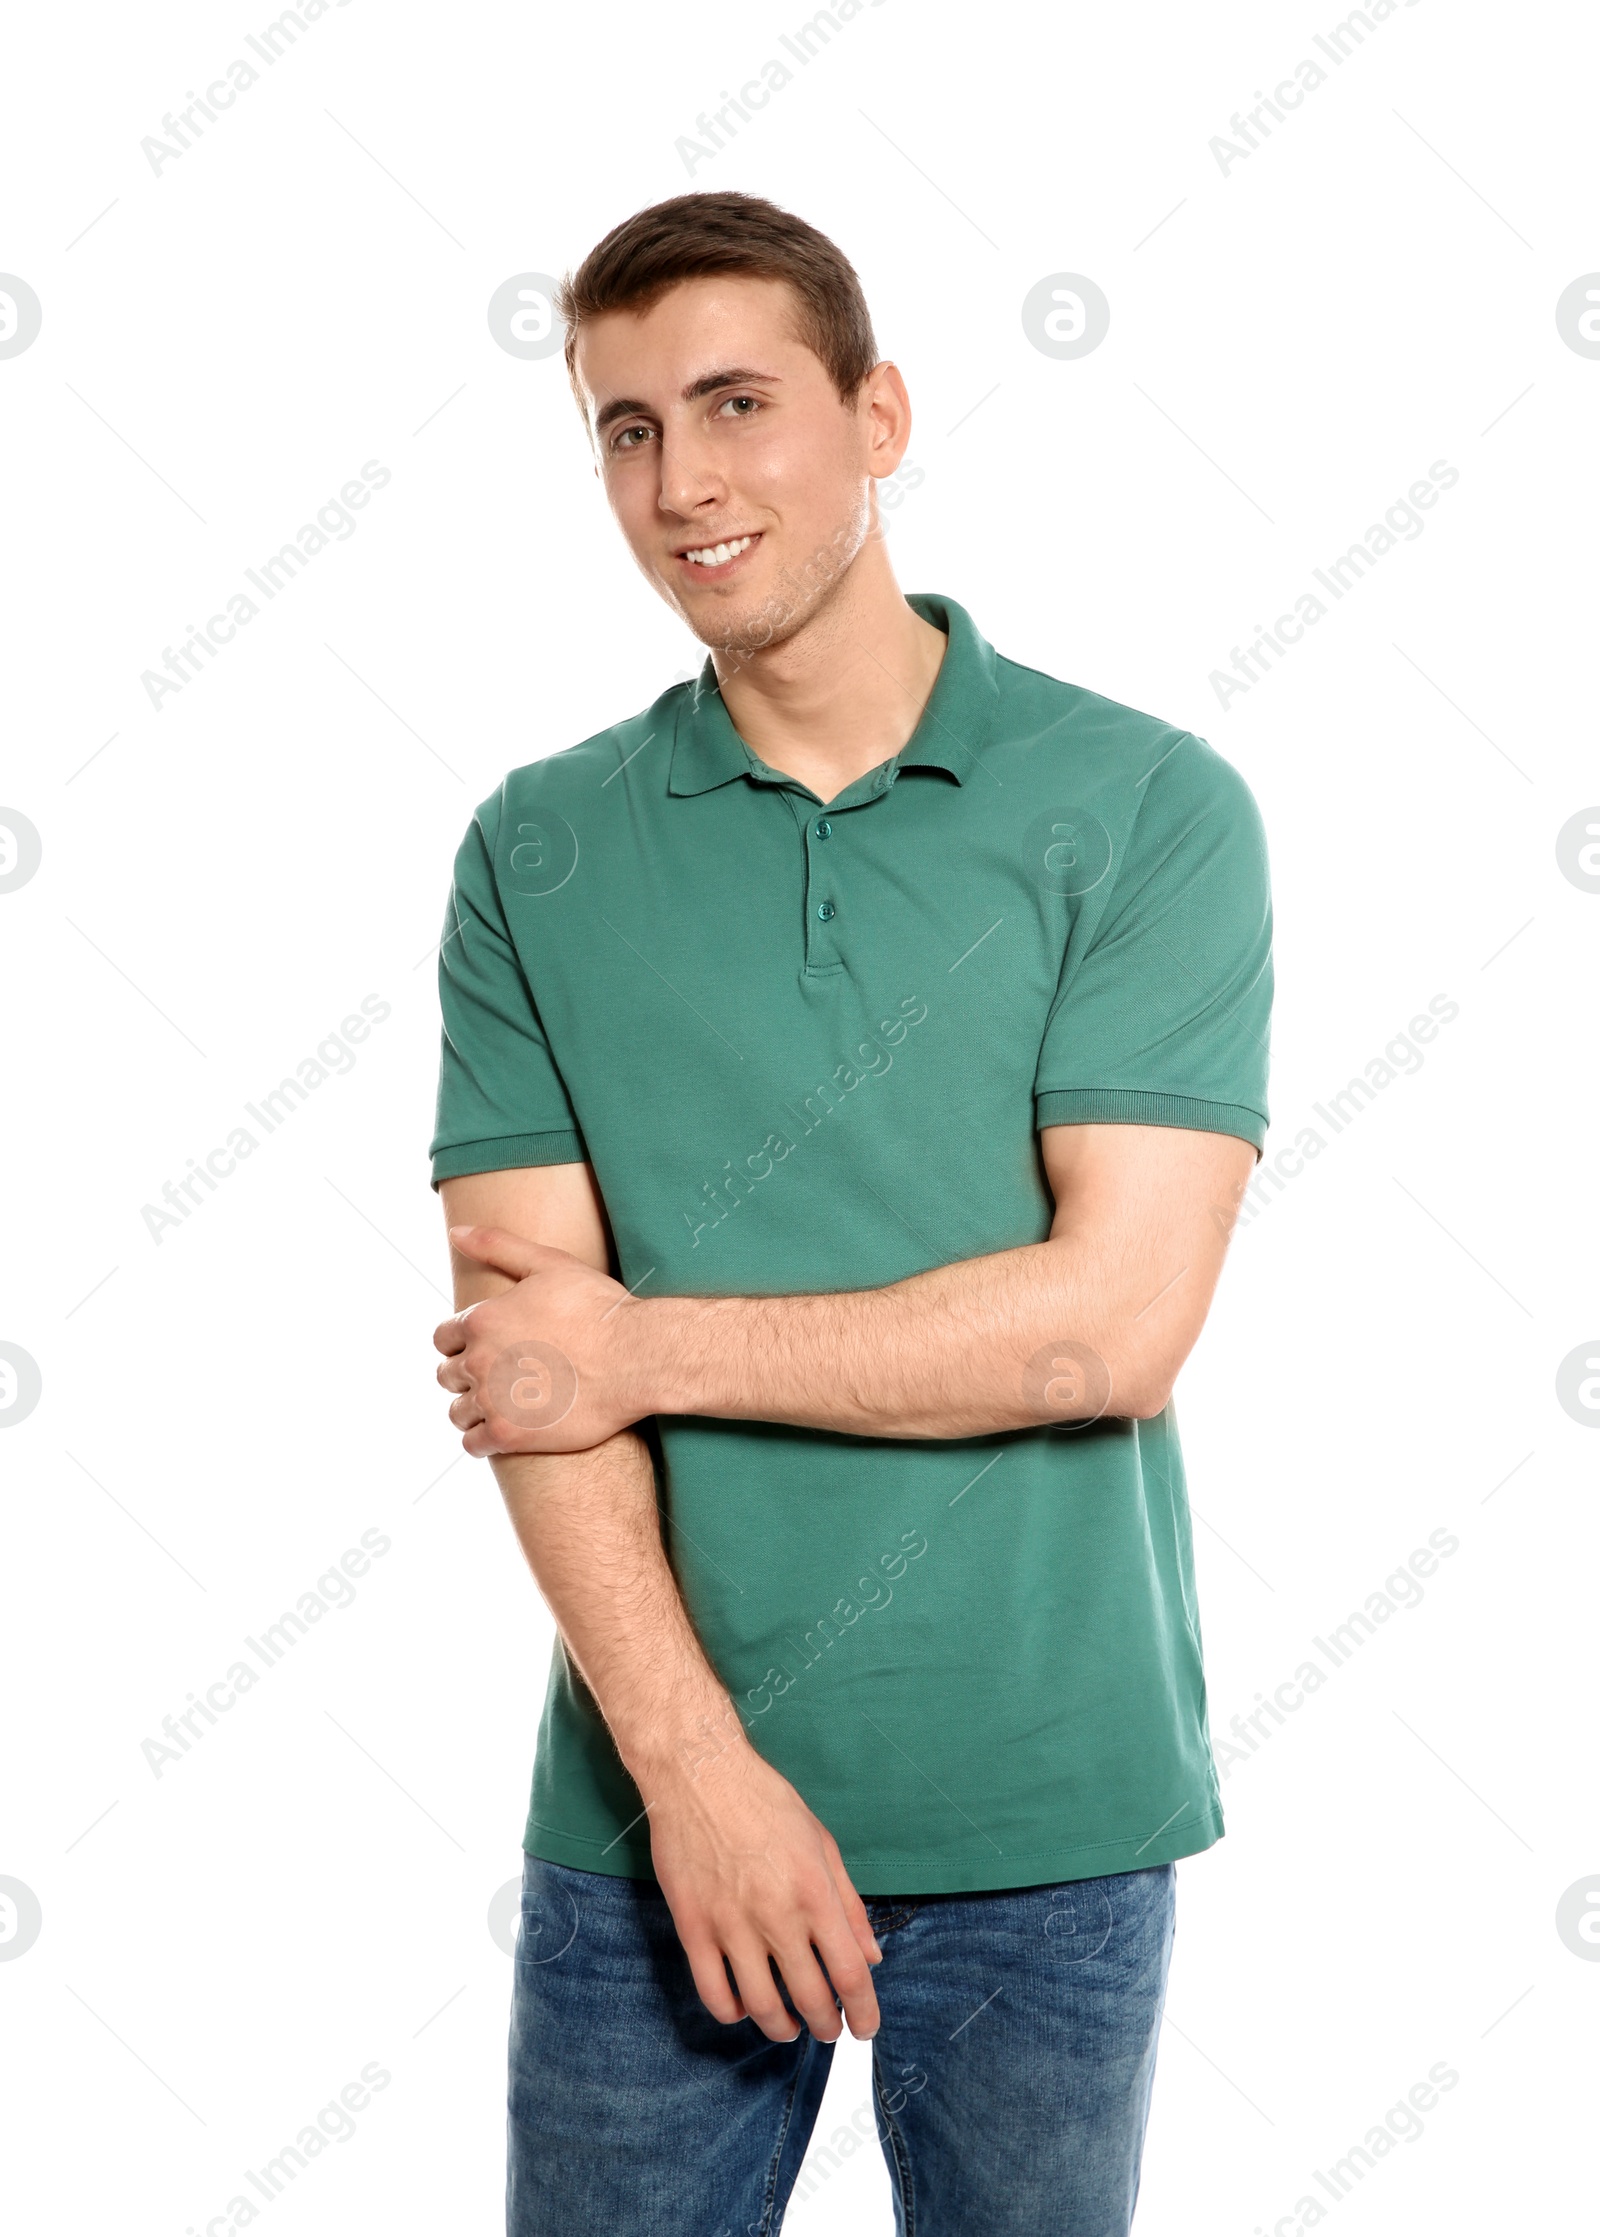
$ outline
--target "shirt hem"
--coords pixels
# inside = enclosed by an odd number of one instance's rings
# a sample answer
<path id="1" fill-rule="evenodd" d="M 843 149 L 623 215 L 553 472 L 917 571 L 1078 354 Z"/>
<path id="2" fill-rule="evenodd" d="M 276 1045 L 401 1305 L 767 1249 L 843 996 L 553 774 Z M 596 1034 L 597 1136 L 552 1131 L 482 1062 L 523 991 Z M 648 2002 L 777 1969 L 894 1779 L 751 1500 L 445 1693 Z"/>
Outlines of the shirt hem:
<path id="1" fill-rule="evenodd" d="M 1022 1851 L 985 1860 L 937 1862 L 913 1856 L 864 1855 L 843 1849 L 843 1862 L 858 1893 L 864 1898 L 981 1893 L 1091 1878 L 1158 1866 L 1206 1851 L 1225 1836 L 1225 1822 L 1220 1802 L 1185 1824 L 1169 1828 L 1154 1836 Z M 655 1874 L 648 1853 L 621 1841 L 609 1845 L 530 1822 L 524 1832 L 524 1853 L 543 1860 L 611 1876 L 654 1880 Z"/>
<path id="2" fill-rule="evenodd" d="M 1265 1115 L 1247 1106 L 1149 1091 L 1100 1088 L 1069 1088 L 1035 1091 L 1036 1124 L 1127 1123 L 1157 1125 L 1230 1134 L 1248 1141 L 1259 1153 L 1263 1150 L 1268 1121 Z"/>
<path id="3" fill-rule="evenodd" d="M 587 1153 L 580 1133 L 571 1129 L 541 1131 L 442 1147 L 432 1153 L 431 1185 L 437 1187 L 441 1180 L 481 1172 L 586 1161 Z"/>

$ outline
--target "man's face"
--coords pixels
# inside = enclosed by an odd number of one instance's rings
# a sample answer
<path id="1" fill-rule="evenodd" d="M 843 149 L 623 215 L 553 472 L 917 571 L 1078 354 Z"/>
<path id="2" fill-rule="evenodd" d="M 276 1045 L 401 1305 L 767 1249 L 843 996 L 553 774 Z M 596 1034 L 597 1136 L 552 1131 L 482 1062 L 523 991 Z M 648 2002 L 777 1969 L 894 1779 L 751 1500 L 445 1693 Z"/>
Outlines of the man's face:
<path id="1" fill-rule="evenodd" d="M 745 654 L 785 640 L 819 607 L 860 549 L 873 523 L 868 478 L 894 471 L 907 432 L 886 434 L 867 382 L 855 404 L 844 404 L 822 363 L 794 334 L 794 296 L 783 282 L 730 274 L 679 282 L 646 313 L 610 312 L 581 326 L 574 358 L 606 494 L 638 565 L 703 643 Z"/>

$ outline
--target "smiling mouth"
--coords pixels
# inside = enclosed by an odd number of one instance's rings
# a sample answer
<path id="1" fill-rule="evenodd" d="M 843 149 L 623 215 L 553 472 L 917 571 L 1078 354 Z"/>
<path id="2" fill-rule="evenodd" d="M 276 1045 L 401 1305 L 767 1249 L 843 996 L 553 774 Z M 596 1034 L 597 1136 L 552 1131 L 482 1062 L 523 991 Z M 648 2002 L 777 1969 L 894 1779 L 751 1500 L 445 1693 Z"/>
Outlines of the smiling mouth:
<path id="1" fill-rule="evenodd" d="M 687 575 L 698 580 L 721 580 L 761 541 L 761 531 L 727 540 L 689 548 L 673 555 Z"/>

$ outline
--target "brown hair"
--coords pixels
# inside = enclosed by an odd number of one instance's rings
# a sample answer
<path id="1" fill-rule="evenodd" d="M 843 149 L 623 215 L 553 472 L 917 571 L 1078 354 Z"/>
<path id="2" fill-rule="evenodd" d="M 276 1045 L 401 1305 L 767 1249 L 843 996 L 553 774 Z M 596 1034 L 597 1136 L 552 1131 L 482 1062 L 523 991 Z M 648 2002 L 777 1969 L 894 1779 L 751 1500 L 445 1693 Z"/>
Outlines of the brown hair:
<path id="1" fill-rule="evenodd" d="M 797 299 L 796 331 L 800 340 L 822 361 L 842 401 L 849 403 L 879 357 L 859 277 L 840 249 L 821 232 L 766 199 L 731 190 L 684 193 L 636 213 L 608 233 L 561 283 L 554 306 L 566 325 L 565 360 L 576 392 L 575 344 L 582 319 L 621 309 L 644 312 L 681 280 L 734 271 L 788 282 Z"/>

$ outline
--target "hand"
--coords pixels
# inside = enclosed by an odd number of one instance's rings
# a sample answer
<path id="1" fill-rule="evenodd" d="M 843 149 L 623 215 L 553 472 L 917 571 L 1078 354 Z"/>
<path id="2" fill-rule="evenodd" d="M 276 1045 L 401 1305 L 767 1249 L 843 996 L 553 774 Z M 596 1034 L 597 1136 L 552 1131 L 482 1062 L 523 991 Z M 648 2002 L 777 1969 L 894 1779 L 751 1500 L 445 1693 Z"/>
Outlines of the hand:
<path id="1" fill-rule="evenodd" d="M 469 1454 L 574 1452 L 596 1446 L 653 1410 L 643 1399 L 629 1396 L 624 1320 L 635 1304 L 625 1287 L 569 1252 L 525 1240 L 497 1227 L 459 1227 L 449 1230 L 456 1251 L 513 1277 L 516 1286 L 445 1319 L 434 1331 L 433 1344 L 445 1357 L 435 1379 L 456 1397 L 448 1413 Z"/>
<path id="2" fill-rule="evenodd" d="M 769 1960 L 775 1960 L 790 1998 L 816 2039 L 833 2043 L 842 2032 L 839 2003 L 853 2035 L 862 2040 L 876 2034 L 880 2016 L 869 1969 L 882 1955 L 835 1840 L 793 1787 L 742 1738 L 690 1772 L 669 1772 L 649 1803 L 653 1864 L 703 2001 L 715 2019 L 730 2025 L 748 2016 L 773 2041 L 792 2042 L 800 2032 L 783 2003 Z M 738 1987 L 730 1985 L 725 1956 Z"/>

